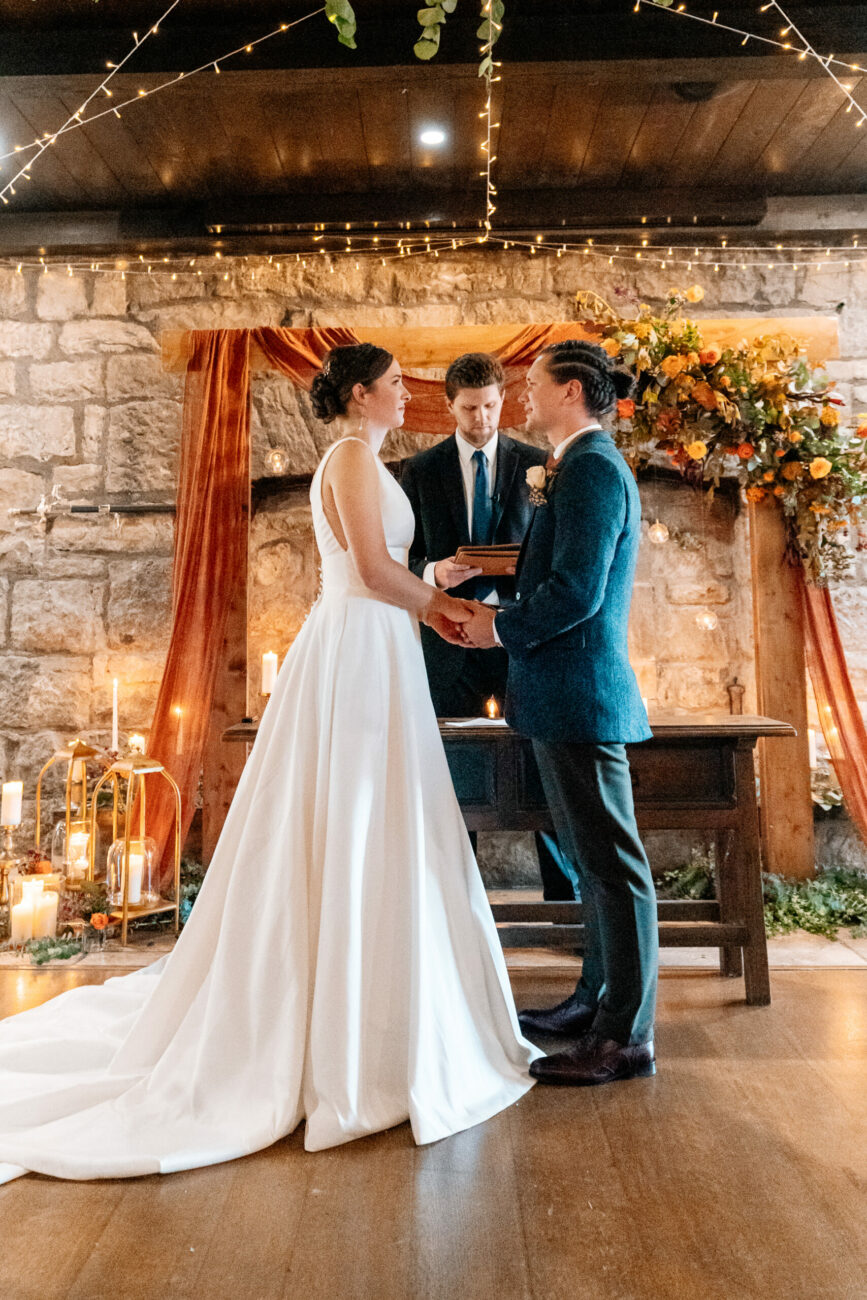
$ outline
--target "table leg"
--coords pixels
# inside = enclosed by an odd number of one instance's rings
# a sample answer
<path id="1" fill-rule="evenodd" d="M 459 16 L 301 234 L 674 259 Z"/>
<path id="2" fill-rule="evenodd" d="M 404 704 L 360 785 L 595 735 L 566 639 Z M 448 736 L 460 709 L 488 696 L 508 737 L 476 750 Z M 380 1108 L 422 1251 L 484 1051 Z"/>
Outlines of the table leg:
<path id="1" fill-rule="evenodd" d="M 724 923 L 738 923 L 741 919 L 742 908 L 738 892 L 737 868 L 732 855 L 733 843 L 737 833 L 729 830 L 717 832 L 715 839 L 715 888 L 720 910 L 720 920 Z M 722 977 L 739 978 L 743 973 L 742 949 L 737 945 L 722 945 L 720 949 L 720 973 Z"/>
<path id="2" fill-rule="evenodd" d="M 736 752 L 736 783 L 740 825 L 732 840 L 733 874 L 737 884 L 742 920 L 748 931 L 748 939 L 743 951 L 746 1000 L 749 1005 L 768 1005 L 771 1000 L 766 937 L 764 925 L 759 828 L 751 742 L 740 742 Z"/>

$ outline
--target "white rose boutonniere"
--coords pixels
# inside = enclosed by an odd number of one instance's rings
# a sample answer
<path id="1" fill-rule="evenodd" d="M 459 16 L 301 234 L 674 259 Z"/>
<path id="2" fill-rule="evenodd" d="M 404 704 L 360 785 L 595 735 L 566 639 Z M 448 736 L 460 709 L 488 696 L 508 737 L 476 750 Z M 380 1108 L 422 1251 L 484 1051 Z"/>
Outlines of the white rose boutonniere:
<path id="1" fill-rule="evenodd" d="M 548 470 L 545 465 L 534 465 L 527 470 L 525 478 L 529 489 L 529 501 L 535 507 L 547 505 L 547 489 L 549 482 L 554 476 L 557 470 Z"/>

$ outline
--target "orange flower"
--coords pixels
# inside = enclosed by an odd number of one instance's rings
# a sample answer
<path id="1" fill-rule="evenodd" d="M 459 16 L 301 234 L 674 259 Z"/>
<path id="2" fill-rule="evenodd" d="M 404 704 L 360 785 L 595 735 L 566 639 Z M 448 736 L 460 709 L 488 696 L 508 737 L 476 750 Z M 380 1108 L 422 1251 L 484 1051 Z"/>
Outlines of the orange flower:
<path id="1" fill-rule="evenodd" d="M 686 453 L 689 458 L 697 461 L 703 459 L 707 454 L 708 449 L 706 443 L 700 440 L 697 440 L 686 446 Z"/>
<path id="2" fill-rule="evenodd" d="M 855 431 L 855 436 L 856 436 L 862 439 L 867 439 L 867 413 L 859 413 L 857 417 L 858 421 L 858 426 Z"/>
<path id="3" fill-rule="evenodd" d="M 91 915 L 90 923 L 93 928 L 99 931 L 106 929 L 109 924 L 109 918 L 107 914 L 103 913 L 95 913 Z"/>
<path id="4" fill-rule="evenodd" d="M 617 403 L 617 413 L 619 418 L 624 419 L 633 417 L 635 412 L 635 403 L 633 399 L 619 399 Z"/>
<path id="5" fill-rule="evenodd" d="M 776 473 L 772 468 L 771 470 L 765 471 L 763 475 L 763 480 L 766 482 L 771 482 L 775 479 Z"/>
<path id="6" fill-rule="evenodd" d="M 686 358 L 686 362 L 689 367 L 695 367 L 700 364 L 700 357 L 698 353 L 694 351 L 688 351 Z"/>
<path id="7" fill-rule="evenodd" d="M 737 446 L 737 455 L 743 460 L 749 460 L 754 454 L 755 448 L 748 442 L 743 442 Z"/>
<path id="8" fill-rule="evenodd" d="M 788 433 L 788 439 L 792 444 L 797 444 L 803 441 L 803 434 L 797 430 L 793 430 Z"/>
<path id="9" fill-rule="evenodd" d="M 832 463 L 827 459 L 823 457 L 815 457 L 809 466 L 809 471 L 812 478 L 817 480 L 825 477 L 832 471 Z"/>
<path id="10" fill-rule="evenodd" d="M 809 508 L 811 512 L 817 515 L 824 515 L 830 513 L 830 508 L 827 506 L 821 505 L 817 503 L 812 503 Z"/>
<path id="11" fill-rule="evenodd" d="M 802 476 L 804 467 L 800 462 L 796 461 L 786 462 L 782 469 L 782 476 L 788 481 L 792 482 Z"/>
<path id="12" fill-rule="evenodd" d="M 610 338 L 605 338 L 602 342 L 601 346 L 609 356 L 614 357 L 619 356 L 621 349 L 621 345 L 616 339 Z"/>
<path id="13" fill-rule="evenodd" d="M 711 411 L 717 409 L 717 395 L 712 387 L 705 381 L 700 381 L 693 387 L 692 392 L 693 399 L 706 410 Z"/>
<path id="14" fill-rule="evenodd" d="M 787 454 L 786 449 L 782 448 L 776 449 L 774 454 L 777 459 L 782 458 Z"/>
<path id="15" fill-rule="evenodd" d="M 702 366 L 711 366 L 715 365 L 719 362 L 721 355 L 720 351 L 714 347 L 708 347 L 699 352 L 699 361 Z"/>
<path id="16" fill-rule="evenodd" d="M 673 379 L 682 372 L 685 367 L 685 360 L 683 356 L 675 354 L 666 356 L 660 364 L 660 369 L 668 378 Z"/>
<path id="17" fill-rule="evenodd" d="M 753 503 L 758 503 L 764 500 L 767 495 L 766 489 L 758 485 L 754 485 L 746 489 L 746 496 L 747 500 Z"/>
<path id="18" fill-rule="evenodd" d="M 784 496 L 785 489 L 780 485 L 774 486 L 773 492 L 774 496 L 779 497 Z"/>
<path id="19" fill-rule="evenodd" d="M 736 457 L 739 455 L 739 450 L 737 446 L 730 446 L 725 449 L 725 454 L 729 456 Z"/>

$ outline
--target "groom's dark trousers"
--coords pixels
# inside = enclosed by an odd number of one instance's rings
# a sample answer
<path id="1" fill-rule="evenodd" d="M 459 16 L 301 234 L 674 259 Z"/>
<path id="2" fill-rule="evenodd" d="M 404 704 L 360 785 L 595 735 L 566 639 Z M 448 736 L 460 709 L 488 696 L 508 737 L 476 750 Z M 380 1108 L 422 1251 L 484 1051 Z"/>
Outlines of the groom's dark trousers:
<path id="1" fill-rule="evenodd" d="M 585 953 L 577 1000 L 597 1009 L 593 1028 L 602 1036 L 626 1045 L 647 1042 L 653 1037 L 658 955 L 656 898 L 648 863 L 636 826 L 626 745 L 652 736 L 627 651 L 627 625 L 640 533 L 640 501 L 633 477 L 610 437 L 600 429 L 588 431 L 569 444 L 548 483 L 546 504 L 537 508 L 518 563 L 516 603 L 496 614 L 496 632 L 510 656 L 505 716 L 514 729 L 531 738 L 557 836 L 579 875 L 585 926 Z"/>

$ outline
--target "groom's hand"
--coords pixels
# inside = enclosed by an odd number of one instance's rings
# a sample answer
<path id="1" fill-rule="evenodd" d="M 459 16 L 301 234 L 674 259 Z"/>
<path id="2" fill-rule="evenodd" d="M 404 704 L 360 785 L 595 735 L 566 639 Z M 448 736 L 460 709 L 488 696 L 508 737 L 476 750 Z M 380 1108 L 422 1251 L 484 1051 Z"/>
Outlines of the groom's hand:
<path id="1" fill-rule="evenodd" d="M 423 616 L 423 621 L 445 640 L 452 644 L 466 646 L 467 642 L 463 634 L 463 627 L 473 618 L 476 608 L 474 603 L 440 596 L 432 599 Z M 444 610 L 443 605 L 448 606 Z"/>
<path id="2" fill-rule="evenodd" d="M 493 624 L 498 608 L 476 602 L 473 607 L 473 616 L 467 621 L 462 623 L 460 629 L 465 644 L 477 648 L 485 649 L 496 647 L 498 643 L 493 633 Z"/>

